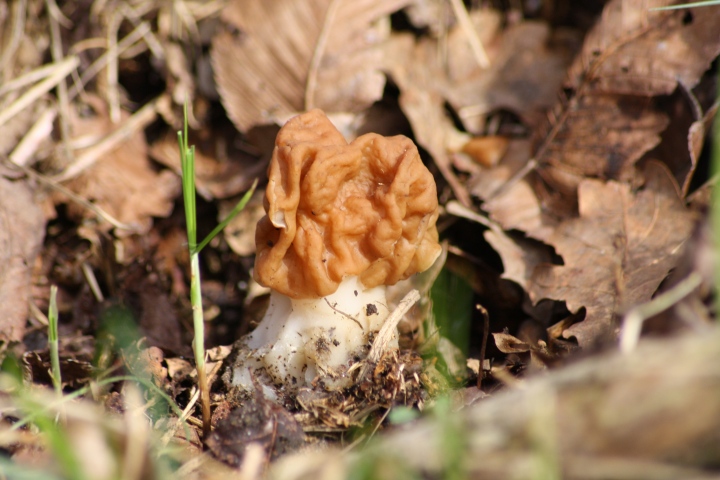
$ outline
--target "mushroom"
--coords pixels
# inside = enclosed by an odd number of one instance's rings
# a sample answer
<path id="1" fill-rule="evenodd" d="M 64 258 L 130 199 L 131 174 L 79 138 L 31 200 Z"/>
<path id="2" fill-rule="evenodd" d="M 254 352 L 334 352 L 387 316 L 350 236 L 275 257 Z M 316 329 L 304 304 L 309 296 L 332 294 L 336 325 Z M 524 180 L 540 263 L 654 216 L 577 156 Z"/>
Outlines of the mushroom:
<path id="1" fill-rule="evenodd" d="M 384 137 L 373 133 L 362 135 L 349 144 L 322 111 L 316 109 L 292 118 L 280 129 L 268 171 L 269 178 L 264 203 L 266 214 L 257 224 L 254 278 L 259 283 L 272 289 L 268 310 L 259 324 L 244 341 L 249 352 L 234 370 L 232 383 L 251 389 L 253 376 L 264 378 L 265 383 L 298 387 L 320 380 L 325 388 L 336 389 L 350 385 L 349 366 L 366 355 L 371 335 L 378 331 L 389 314 L 384 288 L 430 267 L 441 251 L 436 226 L 438 203 L 434 178 L 421 161 L 416 146 L 405 136 Z"/>

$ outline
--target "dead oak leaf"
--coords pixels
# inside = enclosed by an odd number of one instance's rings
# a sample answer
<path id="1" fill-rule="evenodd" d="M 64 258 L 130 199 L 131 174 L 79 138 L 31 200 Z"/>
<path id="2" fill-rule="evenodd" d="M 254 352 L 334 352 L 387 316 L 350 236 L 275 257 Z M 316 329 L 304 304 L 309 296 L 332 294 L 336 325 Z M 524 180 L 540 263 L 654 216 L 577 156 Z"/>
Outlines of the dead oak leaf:
<path id="1" fill-rule="evenodd" d="M 570 198 L 575 198 L 578 183 L 586 178 L 598 178 L 604 180 L 629 180 L 635 175 L 634 164 L 647 152 L 660 143 L 660 133 L 668 126 L 668 118 L 649 99 L 622 95 L 583 95 L 574 99 L 562 115 L 562 120 L 554 124 L 536 156 L 541 165 L 538 171 L 542 178 L 560 192 Z"/>
<path id="2" fill-rule="evenodd" d="M 708 6 L 703 8 L 662 11 L 647 8 L 686 3 L 674 0 L 656 0 L 649 6 L 647 0 L 614 0 L 606 5 L 601 19 L 587 35 L 582 51 L 568 71 L 568 87 L 576 88 L 587 82 L 590 91 L 647 96 L 671 94 L 679 82 L 687 88 L 694 87 L 715 58 L 720 54 L 720 37 L 717 32 L 720 21 L 720 6 Z"/>
<path id="3" fill-rule="evenodd" d="M 66 186 L 83 198 L 95 204 L 120 222 L 131 226 L 132 230 L 116 230 L 117 235 L 126 235 L 130 233 L 147 233 L 152 225 L 152 217 L 165 217 L 171 213 L 180 186 L 179 179 L 172 172 L 165 170 L 158 172 L 154 169 L 148 157 L 148 150 L 143 131 L 137 130 L 122 145 L 113 149 L 79 175 L 68 182 Z M 85 110 L 79 106 L 71 111 L 71 126 L 75 136 L 91 142 L 101 138 L 111 132 L 116 128 L 111 121 L 104 103 L 96 97 L 87 96 L 88 106 Z M 94 217 L 94 213 L 72 202 L 68 202 L 68 213 L 75 218 L 82 219 Z M 65 197 L 58 194 L 58 203 L 67 201 Z M 85 149 L 77 149 L 75 154 L 80 156 Z M 128 118 L 127 114 L 123 112 L 123 118 Z"/>
<path id="4" fill-rule="evenodd" d="M 680 82 L 686 90 L 694 87 L 720 51 L 720 38 L 717 34 L 717 26 L 720 21 L 720 6 L 670 11 L 651 11 L 646 0 L 613 0 L 607 4 L 600 19 L 585 39 L 582 50 L 569 69 L 565 85 L 571 92 L 570 99 L 560 103 L 550 117 L 551 122 L 537 149 L 536 158 L 540 165 L 538 172 L 547 183 L 567 198 L 574 201 L 578 184 L 585 178 L 592 177 L 607 180 L 633 180 L 635 162 L 660 142 L 660 134 L 668 125 L 668 118 L 653 102 L 652 97 L 671 94 Z M 651 6 L 656 7 L 679 3 L 675 1 L 659 0 Z"/>
<path id="5" fill-rule="evenodd" d="M 190 144 L 195 146 L 195 164 L 196 186 L 197 191 L 205 200 L 224 199 L 241 193 L 249 188 L 254 178 L 262 176 L 266 165 L 255 158 L 238 151 L 230 146 L 226 145 L 213 133 L 201 132 L 198 139 L 191 135 Z M 182 176 L 180 156 L 180 152 L 176 134 L 168 133 L 150 146 L 149 153 L 152 158 L 175 171 L 178 176 Z"/>
<path id="6" fill-rule="evenodd" d="M 689 237 L 694 224 L 694 216 L 683 206 L 671 176 L 661 164 L 651 162 L 645 172 L 646 182 L 643 188 L 635 192 L 627 185 L 612 181 L 606 183 L 592 179 L 584 180 L 579 187 L 579 218 L 563 221 L 547 240 L 565 260 L 562 266 L 545 265 L 536 267 L 528 292 L 534 302 L 547 298 L 566 301 L 569 309 L 574 312 L 586 307 L 586 316 L 583 321 L 572 326 L 563 333 L 565 337 L 575 336 L 582 347 L 616 337 L 617 315 L 624 309 L 650 299 L 662 281 L 678 261 L 683 245 Z"/>
<path id="7" fill-rule="evenodd" d="M 502 18 L 499 12 L 488 9 L 470 11 L 470 18 L 478 39 L 486 48 L 491 65 L 489 69 L 481 68 L 474 56 L 468 37 L 468 32 L 459 26 L 452 28 L 445 39 L 424 38 L 418 39 L 407 33 L 394 34 L 389 43 L 386 69 L 400 90 L 399 105 L 410 122 L 417 143 L 429 153 L 459 200 L 466 206 L 472 204 L 466 186 L 457 178 L 452 169 L 450 153 L 460 151 L 467 143 L 470 136 L 459 131 L 447 111 L 448 103 L 454 109 L 466 130 L 477 134 L 484 130 L 484 123 L 489 112 L 501 109 L 513 111 L 531 124 L 535 123 L 554 102 L 556 90 L 561 86 L 565 67 L 569 62 L 568 49 L 554 48 L 550 28 L 542 22 L 525 22 L 502 29 Z"/>
<path id="8" fill-rule="evenodd" d="M 390 33 L 386 22 L 377 21 L 407 5 L 410 0 L 392 0 L 380 2 L 373 0 L 322 0 L 310 2 L 300 2 L 293 0 L 236 0 L 230 2 L 221 14 L 227 28 L 216 35 L 212 43 L 212 59 L 219 93 L 231 119 L 241 132 L 259 124 L 282 123 L 296 112 L 317 107 L 329 112 L 361 112 L 382 97 L 386 77 L 380 70 L 383 60 L 382 44 Z"/>
<path id="9" fill-rule="evenodd" d="M 0 342 L 16 342 L 22 339 L 28 314 L 30 295 L 32 265 L 42 245 L 45 229 L 45 219 L 41 209 L 33 197 L 32 191 L 25 181 L 11 181 L 0 176 L 0 266 L 0 303 L 2 310 L 0 317 Z"/>

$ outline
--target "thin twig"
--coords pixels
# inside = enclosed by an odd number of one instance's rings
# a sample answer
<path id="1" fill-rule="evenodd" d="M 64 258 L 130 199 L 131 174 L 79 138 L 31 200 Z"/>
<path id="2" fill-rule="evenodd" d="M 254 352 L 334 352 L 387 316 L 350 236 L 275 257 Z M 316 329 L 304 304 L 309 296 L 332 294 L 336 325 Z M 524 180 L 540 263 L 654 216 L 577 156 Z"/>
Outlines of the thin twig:
<path id="1" fill-rule="evenodd" d="M 355 322 L 361 330 L 362 331 L 364 331 L 363 327 L 357 319 L 342 311 L 338 309 L 333 305 L 329 302 L 327 298 L 324 298 L 325 301 L 330 308 L 334 311 L 351 320 Z"/>
<path id="2" fill-rule="evenodd" d="M 70 134 L 70 114 L 68 90 L 65 78 L 61 78 L 56 87 L 58 100 L 58 109 L 60 116 L 60 134 L 62 149 L 61 147 L 62 156 L 68 160 L 72 158 L 72 152 L 69 146 Z M 72 26 L 68 19 L 63 16 L 54 0 L 45 0 L 48 12 L 50 12 L 49 18 L 49 22 L 51 38 L 51 54 L 54 62 L 60 62 L 64 57 L 63 52 L 62 39 L 60 31 L 60 21 L 65 26 Z"/>
<path id="3" fill-rule="evenodd" d="M 81 268 L 84 276 L 90 289 L 98 303 L 102 303 L 105 299 L 96 277 L 91 266 L 87 262 L 83 262 Z"/>
<path id="4" fill-rule="evenodd" d="M 94 145 L 89 148 L 61 173 L 52 179 L 57 182 L 63 182 L 71 179 L 77 176 L 95 163 L 101 157 L 118 146 L 137 131 L 142 129 L 156 119 L 157 113 L 156 108 L 158 99 L 149 102 L 125 121 L 125 122 Z"/>
<path id="5" fill-rule="evenodd" d="M 132 24 L 136 27 L 134 31 L 143 31 L 143 39 L 154 56 L 159 59 L 164 59 L 165 57 L 164 51 L 161 42 L 160 42 L 147 21 L 143 20 L 141 15 L 138 15 L 137 11 L 128 3 L 123 3 L 122 7 L 125 18 L 129 19 Z M 120 49 L 120 44 L 122 41 L 118 44 L 118 48 Z M 123 53 L 119 50 L 118 54 Z"/>
<path id="6" fill-rule="evenodd" d="M 72 99 L 76 97 L 81 89 L 100 72 L 103 68 L 107 66 L 111 57 L 109 49 L 88 67 L 83 72 L 80 78 L 80 82 L 72 87 L 69 92 L 69 98 Z M 131 47 L 142 38 L 150 30 L 150 26 L 147 22 L 143 22 L 119 42 L 117 44 L 117 50 L 116 52 L 119 56 Z M 73 48 L 74 50 L 77 46 L 76 44 Z"/>
<path id="7" fill-rule="evenodd" d="M 118 32 L 124 16 L 118 11 L 114 11 L 112 15 L 107 30 L 108 53 L 109 59 L 106 70 L 107 88 L 107 98 L 109 106 L 109 112 L 110 120 L 115 124 L 119 123 L 121 118 L 119 84 L 119 71 Z"/>
<path id="8" fill-rule="evenodd" d="M 28 166 L 30 160 L 41 144 L 42 140 L 50 138 L 53 128 L 53 123 L 57 115 L 57 108 L 51 107 L 45 110 L 39 117 L 27 133 L 16 146 L 9 156 L 9 161 L 17 165 Z"/>
<path id="9" fill-rule="evenodd" d="M 32 70 L 1 85 L 0 86 L 0 96 L 6 95 L 9 92 L 25 87 L 38 81 L 46 78 L 54 72 L 57 68 L 58 64 L 52 63 Z"/>
<path id="10" fill-rule="evenodd" d="M 477 303 L 476 307 L 482 314 L 484 323 L 483 328 L 483 336 L 480 353 L 480 365 L 478 371 L 478 376 L 476 385 L 478 390 L 480 390 L 482 386 L 482 381 L 484 376 L 484 372 L 483 368 L 485 356 L 486 356 L 487 344 L 489 336 L 489 315 L 487 310 L 481 305 Z"/>
<path id="11" fill-rule="evenodd" d="M 60 62 L 54 64 L 55 70 L 53 74 L 44 79 L 44 80 L 28 90 L 4 110 L 0 114 L 0 126 L 3 125 L 21 111 L 28 107 L 43 95 L 47 93 L 59 83 L 74 69 L 79 65 L 79 59 L 75 56 L 71 56 Z"/>
<path id="12" fill-rule="evenodd" d="M 499 233 L 503 232 L 502 228 L 497 223 L 469 208 L 456 201 L 452 200 L 445 205 L 446 212 L 452 215 L 470 220 L 480 224 L 490 229 Z"/>
<path id="13" fill-rule="evenodd" d="M 27 0 L 20 0 L 10 4 L 14 9 L 11 34 L 9 40 L 5 45 L 0 60 L 0 70 L 3 76 L 3 84 L 13 72 L 10 63 L 18 48 L 22 39 L 25 35 L 24 28 L 26 22 Z"/>
<path id="14" fill-rule="evenodd" d="M 523 167 L 505 182 L 501 185 L 495 190 L 489 194 L 487 200 L 489 200 L 497 197 L 508 190 L 513 186 L 520 181 L 525 177 L 539 165 L 535 158 L 531 158 Z"/>
<path id="15" fill-rule="evenodd" d="M 486 69 L 490 67 L 490 61 L 469 15 L 461 0 L 450 0 L 451 5 L 462 30 L 468 41 L 478 64 L 482 69 Z"/>

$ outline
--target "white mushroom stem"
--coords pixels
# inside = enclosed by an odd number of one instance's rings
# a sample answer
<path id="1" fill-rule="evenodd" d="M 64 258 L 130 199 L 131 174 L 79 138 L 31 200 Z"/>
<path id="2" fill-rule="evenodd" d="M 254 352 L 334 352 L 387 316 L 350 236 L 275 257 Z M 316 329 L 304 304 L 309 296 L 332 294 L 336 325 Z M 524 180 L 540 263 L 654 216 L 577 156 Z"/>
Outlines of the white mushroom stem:
<path id="1" fill-rule="evenodd" d="M 343 280 L 335 293 L 319 299 L 293 299 L 275 291 L 271 295 L 269 308 L 261 322 L 247 338 L 246 343 L 252 351 L 243 366 L 235 369 L 233 383 L 249 388 L 253 385 L 248 373 L 255 371 L 255 377 L 263 368 L 275 384 L 282 384 L 294 388 L 310 384 L 318 377 L 327 388 L 336 389 L 349 386 L 351 379 L 347 373 L 350 366 L 367 355 L 369 334 L 378 332 L 389 314 L 384 286 L 365 289 L 355 275 Z M 397 333 L 392 340 L 397 347 Z"/>

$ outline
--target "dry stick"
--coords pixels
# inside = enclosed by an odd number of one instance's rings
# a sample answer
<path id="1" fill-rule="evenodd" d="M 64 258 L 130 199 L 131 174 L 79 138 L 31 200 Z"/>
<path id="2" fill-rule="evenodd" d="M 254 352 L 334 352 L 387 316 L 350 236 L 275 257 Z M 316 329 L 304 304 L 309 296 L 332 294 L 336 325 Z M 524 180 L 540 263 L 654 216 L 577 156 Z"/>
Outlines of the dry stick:
<path id="1" fill-rule="evenodd" d="M 81 88 L 91 80 L 109 63 L 110 57 L 110 52 L 106 51 L 86 69 L 83 72 L 80 78 L 80 84 L 72 87 L 69 92 L 69 98 L 72 99 L 77 96 Z M 117 54 L 119 55 L 131 47 L 144 36 L 150 30 L 150 26 L 147 22 L 143 22 L 131 32 L 122 39 L 117 45 Z"/>
<path id="2" fill-rule="evenodd" d="M 196 2 L 192 4 L 192 8 L 188 7 L 188 10 L 194 19 L 196 23 L 199 21 L 211 16 L 214 16 L 220 12 L 225 6 L 225 0 L 207 0 L 203 2 Z"/>
<path id="3" fill-rule="evenodd" d="M 105 301 L 104 296 L 98 282 L 97 278 L 94 273 L 91 266 L 86 262 L 84 261 L 81 266 L 82 271 L 88 285 L 95 298 L 98 303 L 102 303 Z"/>
<path id="4" fill-rule="evenodd" d="M 112 122 L 116 124 L 120 122 L 121 116 L 119 87 L 118 89 L 119 80 L 118 41 L 117 37 L 119 28 L 124 16 L 117 11 L 112 14 L 108 27 L 107 37 L 109 61 L 106 69 L 107 77 L 107 93 L 109 108 L 109 115 Z"/>
<path id="5" fill-rule="evenodd" d="M 56 89 L 58 98 L 60 118 L 60 135 L 62 147 L 62 156 L 68 159 L 72 159 L 72 152 L 69 145 L 70 139 L 70 118 L 69 101 L 67 85 L 63 77 L 57 85 Z M 62 39 L 60 32 L 59 22 L 63 19 L 62 14 L 54 0 L 45 0 L 47 10 L 50 12 L 49 18 L 49 22 L 51 37 L 51 54 L 54 62 L 62 61 L 63 55 Z"/>
<path id="6" fill-rule="evenodd" d="M 477 385 L 477 389 L 480 390 L 482 386 L 482 382 L 484 375 L 484 368 L 483 370 L 485 356 L 486 356 L 487 343 L 489 335 L 489 315 L 487 310 L 481 305 L 477 303 L 476 307 L 481 313 L 483 317 L 484 323 L 483 337 L 481 346 L 480 355 L 480 365 L 478 371 Z"/>
<path id="7" fill-rule="evenodd" d="M 328 7 L 325 16 L 321 30 L 316 43 L 308 73 L 306 85 L 304 102 L 305 110 L 310 110 L 315 107 L 315 93 L 317 86 L 317 80 L 320 64 L 327 46 L 328 37 L 336 16 L 340 4 L 340 0 L 333 0 Z"/>
<path id="8" fill-rule="evenodd" d="M 14 165 L 27 166 L 40 145 L 43 139 L 51 138 L 51 134 L 53 129 L 53 123 L 57 115 L 57 108 L 51 107 L 45 110 L 36 121 L 27 133 L 16 146 L 9 156 L 9 159 Z"/>
<path id="9" fill-rule="evenodd" d="M 1 85 L 0 86 L 0 97 L 10 92 L 24 87 L 46 78 L 57 68 L 57 63 L 52 63 L 32 70 Z"/>
<path id="10" fill-rule="evenodd" d="M 194 17 L 185 2 L 181 0 L 173 3 L 172 13 L 177 15 L 179 26 L 178 25 L 179 31 L 175 33 L 178 39 L 184 39 L 182 32 L 182 25 L 184 25 L 190 35 L 190 39 L 194 41 L 199 38 L 199 31 Z"/>
<path id="11" fill-rule="evenodd" d="M 405 296 L 394 311 L 388 316 L 376 337 L 363 367 L 358 378 L 363 379 L 368 373 L 372 364 L 376 364 L 380 359 L 387 349 L 388 344 L 392 338 L 399 322 L 409 310 L 420 298 L 420 293 L 415 288 L 405 295 Z"/>
<path id="12" fill-rule="evenodd" d="M 79 59 L 75 56 L 71 56 L 60 62 L 55 64 L 55 70 L 53 74 L 27 91 L 4 110 L 0 114 L 0 127 L 4 124 L 18 113 L 26 108 L 57 85 L 60 82 L 74 69 L 79 65 Z"/>
<path id="13" fill-rule="evenodd" d="M 3 76 L 1 84 L 12 74 L 12 70 L 10 63 L 24 36 L 24 27 L 26 18 L 27 4 L 27 0 L 14 1 L 14 14 L 12 24 L 12 32 L 9 41 L 5 46 L 0 59 L 0 70 Z"/>
<path id="14" fill-rule="evenodd" d="M 52 178 L 57 182 L 64 182 L 77 176 L 85 170 L 93 165 L 99 158 L 113 149 L 132 135 L 154 121 L 157 115 L 156 107 L 158 102 L 158 97 L 145 105 L 139 110 L 125 121 L 125 122 L 94 145 L 90 147 L 60 174 Z"/>
<path id="15" fill-rule="evenodd" d="M 482 69 L 486 69 L 490 67 L 490 62 L 486 52 L 477 34 L 477 32 L 467 11 L 461 0 L 450 0 L 450 3 L 461 28 L 469 43 L 478 64 Z"/>
<path id="16" fill-rule="evenodd" d="M 123 10 L 123 15 L 136 27 L 135 30 L 143 29 L 143 39 L 154 56 L 159 59 L 164 59 L 165 57 L 163 48 L 160 42 L 156 36 L 152 31 L 148 22 L 142 19 L 142 15 L 138 15 L 137 11 L 130 5 L 124 2 L 121 7 Z M 118 45 L 118 54 L 120 55 L 122 51 L 120 46 L 122 41 Z"/>

